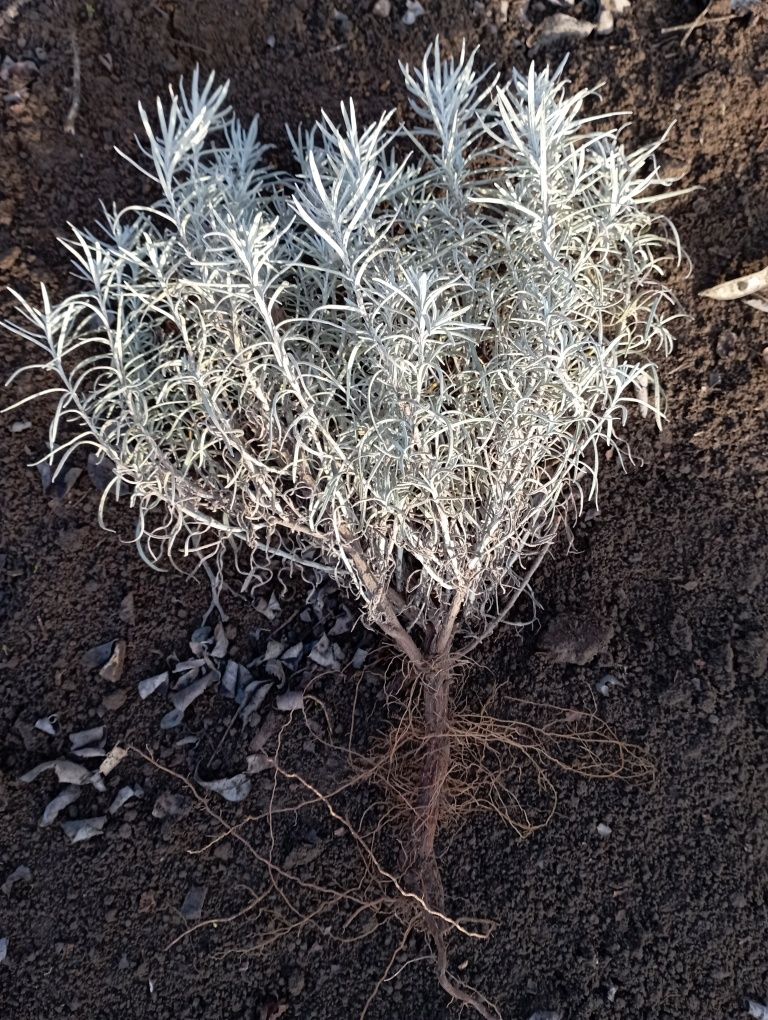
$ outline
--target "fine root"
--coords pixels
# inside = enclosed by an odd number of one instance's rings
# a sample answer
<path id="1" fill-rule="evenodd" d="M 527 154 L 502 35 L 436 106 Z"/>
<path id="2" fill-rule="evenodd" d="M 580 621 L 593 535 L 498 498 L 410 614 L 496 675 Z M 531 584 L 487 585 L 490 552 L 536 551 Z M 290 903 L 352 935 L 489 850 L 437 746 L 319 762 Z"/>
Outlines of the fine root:
<path id="1" fill-rule="evenodd" d="M 402 969 L 401 957 L 412 935 L 422 936 L 428 948 L 417 960 L 432 960 L 438 982 L 451 999 L 488 1019 L 499 1015 L 493 1005 L 449 970 L 448 940 L 453 935 L 485 940 L 495 927 L 489 919 L 455 917 L 448 905 L 438 860 L 440 838 L 474 815 L 492 813 L 522 838 L 545 826 L 558 803 L 553 772 L 563 770 L 592 778 L 646 780 L 653 772 L 639 749 L 622 742 L 608 726 L 589 713 L 503 697 L 499 691 L 473 711 L 461 693 L 462 662 L 446 655 L 410 672 L 407 683 L 386 687 L 391 727 L 384 735 L 364 737 L 349 726 L 349 743 L 341 749 L 332 738 L 333 722 L 328 709 L 310 693 L 305 694 L 304 723 L 327 754 L 328 768 L 309 778 L 301 764 L 299 728 L 287 721 L 277 732 L 259 811 L 232 822 L 186 778 L 141 751 L 141 757 L 185 785 L 217 830 L 213 836 L 190 853 L 203 854 L 229 838 L 237 841 L 259 866 L 262 882 L 259 888 L 242 887 L 247 902 L 225 916 L 205 919 L 186 929 L 169 944 L 168 948 L 206 927 L 229 933 L 216 954 L 258 954 L 287 936 L 308 928 L 343 943 L 357 942 L 384 928 L 401 929 L 394 952 L 366 1002 L 362 1015 L 366 1016 L 383 984 Z M 318 812 L 332 828 L 334 840 L 344 838 L 356 855 L 359 871 L 354 883 L 344 883 L 326 851 L 304 862 L 299 874 L 289 859 L 279 861 L 284 834 L 302 812 Z M 359 683 L 352 705 L 353 717 L 360 697 Z"/>

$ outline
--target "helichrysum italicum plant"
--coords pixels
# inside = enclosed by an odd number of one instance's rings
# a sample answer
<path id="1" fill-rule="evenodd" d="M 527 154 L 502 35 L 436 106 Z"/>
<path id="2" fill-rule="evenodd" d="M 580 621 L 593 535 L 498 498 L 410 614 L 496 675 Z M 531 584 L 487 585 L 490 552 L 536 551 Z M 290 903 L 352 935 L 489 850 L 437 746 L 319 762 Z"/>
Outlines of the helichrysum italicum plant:
<path id="1" fill-rule="evenodd" d="M 331 572 L 420 670 L 483 635 L 518 595 L 565 520 L 596 493 L 600 444 L 614 445 L 632 403 L 649 404 L 660 415 L 654 358 L 670 348 L 669 325 L 678 313 L 662 280 L 665 260 L 679 253 L 653 206 L 661 181 L 652 146 L 626 153 L 617 127 L 583 112 L 592 92 L 567 93 L 560 69 L 516 74 L 505 84 L 475 69 L 474 56 L 443 60 L 436 42 L 418 69 L 402 68 L 413 114 L 409 125 L 395 124 L 392 112 L 362 126 L 350 101 L 337 124 L 328 116 L 290 137 L 296 173 L 276 172 L 266 160 L 256 121 L 244 128 L 226 106 L 227 86 L 197 79 L 157 106 L 157 130 L 140 110 L 147 137 L 135 166 L 157 186 L 154 203 L 106 213 L 101 234 L 75 230 L 67 244 L 80 276 L 80 288 L 53 308 L 44 292 L 41 311 L 19 298 L 26 325 L 11 327 L 44 350 L 42 366 L 58 377 L 61 397 L 51 429 L 52 460 L 85 443 L 115 464 L 115 486 L 125 485 L 138 514 L 138 543 L 153 564 L 177 547 L 208 559 L 218 572 L 232 548 L 245 575 L 260 575 L 268 564 Z M 427 723 L 440 729 L 440 705 L 426 707 Z"/>
<path id="2" fill-rule="evenodd" d="M 669 348 L 673 306 L 660 277 L 669 246 L 648 192 L 660 182 L 652 147 L 626 154 L 616 129 L 582 113 L 588 91 L 567 97 L 560 70 L 515 74 L 506 85 L 475 71 L 473 56 L 443 61 L 436 43 L 418 70 L 403 68 L 415 126 L 392 126 L 392 113 L 361 127 L 350 101 L 336 125 L 328 116 L 291 138 L 297 173 L 278 173 L 267 164 L 256 120 L 245 129 L 225 105 L 227 86 L 197 80 L 157 105 L 158 130 L 140 110 L 147 137 L 135 166 L 158 186 L 154 203 L 106 213 L 103 233 L 75 230 L 67 245 L 82 281 L 79 289 L 53 308 L 44 292 L 40 311 L 18 298 L 27 323 L 14 329 L 44 350 L 44 367 L 59 377 L 61 398 L 51 429 L 52 460 L 83 443 L 110 459 L 138 511 L 140 547 L 154 563 L 177 544 L 211 558 L 230 545 L 247 552 L 255 572 L 274 559 L 330 571 L 359 597 L 368 615 L 391 631 L 400 615 L 410 634 L 441 633 L 448 648 L 458 627 L 482 627 L 519 588 L 522 576 L 584 494 L 596 491 L 599 443 L 612 444 L 631 404 L 656 384 L 652 359 Z"/>

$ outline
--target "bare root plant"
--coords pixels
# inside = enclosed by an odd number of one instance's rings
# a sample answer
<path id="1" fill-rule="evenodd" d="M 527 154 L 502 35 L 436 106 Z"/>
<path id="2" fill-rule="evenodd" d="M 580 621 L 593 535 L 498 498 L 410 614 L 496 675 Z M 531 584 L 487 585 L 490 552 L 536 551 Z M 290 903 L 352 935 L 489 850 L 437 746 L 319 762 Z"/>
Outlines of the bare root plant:
<path id="1" fill-rule="evenodd" d="M 364 127 L 351 102 L 289 138 L 298 169 L 291 175 L 269 165 L 256 120 L 245 128 L 226 106 L 227 86 L 195 78 L 157 106 L 157 130 L 140 107 L 146 138 L 130 162 L 153 182 L 158 196 L 151 205 L 106 210 L 100 235 L 75 229 L 66 244 L 80 278 L 80 289 L 54 306 L 44 291 L 40 310 L 16 294 L 24 322 L 9 327 L 44 351 L 40 368 L 57 376 L 58 406 L 50 427 L 50 458 L 60 472 L 72 450 L 89 445 L 116 468 L 109 492 L 126 493 L 137 513 L 136 542 L 145 560 L 156 568 L 179 553 L 195 556 L 220 587 L 232 556 L 245 591 L 278 570 L 332 574 L 401 655 L 410 681 L 401 718 L 371 766 L 408 824 L 402 882 L 389 873 L 390 892 L 417 906 L 435 943 L 441 982 L 455 998 L 488 1009 L 448 976 L 444 935 L 450 927 L 435 850 L 441 820 L 468 807 L 495 811 L 518 832 L 530 828 L 525 808 L 503 777 L 508 751 L 540 765 L 570 733 L 544 731 L 479 711 L 455 711 L 453 692 L 460 665 L 510 616 L 558 534 L 597 493 L 601 447 L 627 453 L 619 432 L 632 405 L 663 418 L 654 357 L 669 350 L 677 308 L 663 280 L 666 262 L 682 258 L 674 229 L 653 207 L 664 192 L 654 144 L 629 154 L 607 116 L 584 112 L 593 92 L 567 94 L 561 68 L 513 75 L 508 83 L 475 68 L 475 54 L 443 59 L 436 41 L 418 68 L 402 67 L 412 112 L 411 125 L 395 125 L 393 111 Z M 584 744 L 598 772 L 612 774 L 598 746 L 610 736 L 601 728 Z"/>

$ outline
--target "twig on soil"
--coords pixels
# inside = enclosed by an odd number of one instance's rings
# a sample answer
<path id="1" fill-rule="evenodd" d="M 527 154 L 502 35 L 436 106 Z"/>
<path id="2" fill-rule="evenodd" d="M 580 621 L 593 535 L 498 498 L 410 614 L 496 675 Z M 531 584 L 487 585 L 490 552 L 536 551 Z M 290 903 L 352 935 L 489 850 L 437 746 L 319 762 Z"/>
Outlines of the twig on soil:
<path id="1" fill-rule="evenodd" d="M 661 29 L 661 35 L 668 35 L 683 32 L 684 34 L 680 42 L 681 48 L 687 43 L 694 31 L 703 26 L 723 22 L 727 22 L 742 16 L 744 12 L 736 11 L 729 14 L 708 16 L 708 12 L 715 6 L 717 0 L 710 0 L 709 4 L 690 22 Z"/>
<path id="2" fill-rule="evenodd" d="M 63 125 L 63 132 L 71 135 L 75 135 L 75 124 L 79 111 L 81 96 L 81 64 L 79 46 L 75 26 L 70 27 L 70 38 L 73 52 L 72 73 L 72 97 L 71 104 Z"/>

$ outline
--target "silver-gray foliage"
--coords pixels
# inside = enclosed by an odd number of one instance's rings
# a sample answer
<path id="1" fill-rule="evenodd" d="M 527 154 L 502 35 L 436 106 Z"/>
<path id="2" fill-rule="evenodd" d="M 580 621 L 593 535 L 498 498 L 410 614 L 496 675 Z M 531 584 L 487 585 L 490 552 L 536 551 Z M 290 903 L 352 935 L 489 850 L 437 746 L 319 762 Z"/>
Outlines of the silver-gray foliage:
<path id="1" fill-rule="evenodd" d="M 363 600 L 369 618 L 384 624 L 398 613 L 409 629 L 431 623 L 437 631 L 491 616 L 520 589 L 528 567 L 550 545 L 564 519 L 596 492 L 599 443 L 615 444 L 632 402 L 660 409 L 653 358 L 670 347 L 669 325 L 678 313 L 662 279 L 665 260 L 680 256 L 673 230 L 653 209 L 661 180 L 653 146 L 627 154 L 617 128 L 583 112 L 590 91 L 568 96 L 560 70 L 515 74 L 507 85 L 475 70 L 473 55 L 443 61 L 435 43 L 418 69 L 403 68 L 415 126 L 393 126 L 393 113 L 362 127 L 350 101 L 337 124 L 328 117 L 290 138 L 298 169 L 295 174 L 277 172 L 266 160 L 256 121 L 244 128 L 225 105 L 228 87 L 197 79 L 157 107 L 157 130 L 140 108 L 147 137 L 135 166 L 153 181 L 159 196 L 151 205 L 106 212 L 103 233 L 74 232 L 66 243 L 81 278 L 79 290 L 54 307 L 44 290 L 40 311 L 18 296 L 25 323 L 11 327 L 44 350 L 43 367 L 57 376 L 60 399 L 51 427 L 52 461 L 85 443 L 111 460 L 138 513 L 138 540 L 144 556 L 157 565 L 175 547 L 207 558 L 219 568 L 224 550 L 234 547 L 246 577 L 260 576 L 275 563 L 328 570 Z"/>

